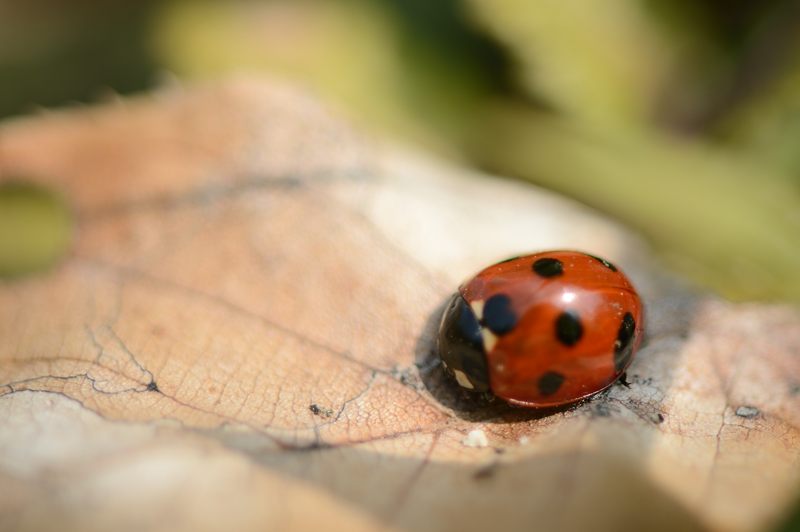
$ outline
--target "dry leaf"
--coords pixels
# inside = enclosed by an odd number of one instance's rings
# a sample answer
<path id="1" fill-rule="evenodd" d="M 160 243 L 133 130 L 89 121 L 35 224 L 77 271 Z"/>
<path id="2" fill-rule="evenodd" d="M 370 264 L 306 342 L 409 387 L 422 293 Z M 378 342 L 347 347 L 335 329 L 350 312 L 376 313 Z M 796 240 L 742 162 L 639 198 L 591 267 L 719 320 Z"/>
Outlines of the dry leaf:
<path id="1" fill-rule="evenodd" d="M 475 174 L 364 141 L 295 88 L 241 80 L 189 90 L 168 89 L 146 98 L 6 123 L 0 130 L 0 175 L 26 175 L 67 195 L 77 216 L 77 235 L 69 256 L 52 272 L 0 285 L 0 528 L 123 529 L 417 529 L 424 530 L 543 529 L 762 529 L 782 513 L 800 476 L 800 315 L 790 307 L 732 304 L 687 290 L 648 262 L 646 247 L 627 231 L 573 203 L 526 185 Z M 554 247 L 583 248 L 613 259 L 633 277 L 645 298 L 649 318 L 647 342 L 628 374 L 631 381 L 567 412 L 543 415 L 466 395 L 444 378 L 431 351 L 438 308 L 461 279 L 488 263 L 514 253 Z"/>

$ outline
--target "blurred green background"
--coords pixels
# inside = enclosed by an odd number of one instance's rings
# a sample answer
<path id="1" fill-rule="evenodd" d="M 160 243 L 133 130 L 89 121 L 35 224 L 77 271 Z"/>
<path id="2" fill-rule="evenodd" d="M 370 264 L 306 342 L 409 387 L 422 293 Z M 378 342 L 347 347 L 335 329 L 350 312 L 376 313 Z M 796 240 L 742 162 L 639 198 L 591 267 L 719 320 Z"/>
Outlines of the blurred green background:
<path id="1" fill-rule="evenodd" d="M 305 83 L 365 128 L 471 166 L 530 181 L 562 193 L 615 217 L 647 236 L 666 263 L 697 282 L 733 299 L 800 301 L 800 1 L 647 0 L 606 0 L 602 2 L 494 0 L 345 0 L 198 1 L 0 0 L 0 117 L 28 114 L 39 108 L 100 101 L 110 95 L 137 93 L 174 76 L 186 80 L 212 78 L 235 72 L 266 72 Z M 0 205 L 0 227 L 30 223 L 23 217 Z M 8 240 L 0 231 L 0 249 L 20 244 Z"/>

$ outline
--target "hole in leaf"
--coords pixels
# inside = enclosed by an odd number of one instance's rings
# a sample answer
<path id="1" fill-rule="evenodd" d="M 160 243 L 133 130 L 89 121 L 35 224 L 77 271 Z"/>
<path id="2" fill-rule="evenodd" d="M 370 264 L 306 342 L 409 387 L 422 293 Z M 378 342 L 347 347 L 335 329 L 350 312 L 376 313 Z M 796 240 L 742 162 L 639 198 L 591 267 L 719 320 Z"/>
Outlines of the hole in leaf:
<path id="1" fill-rule="evenodd" d="M 63 199 L 55 193 L 37 185 L 16 181 L 0 183 L 0 277 L 14 277 L 45 269 L 53 265 L 64 255 L 70 243 L 73 223 L 72 216 Z"/>

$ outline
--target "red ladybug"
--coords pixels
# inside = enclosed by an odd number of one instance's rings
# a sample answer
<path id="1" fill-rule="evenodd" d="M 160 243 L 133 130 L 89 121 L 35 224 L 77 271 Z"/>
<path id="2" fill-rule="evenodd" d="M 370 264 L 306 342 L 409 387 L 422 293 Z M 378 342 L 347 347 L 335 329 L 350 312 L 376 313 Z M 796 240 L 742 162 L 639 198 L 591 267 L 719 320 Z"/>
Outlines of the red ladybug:
<path id="1" fill-rule="evenodd" d="M 643 328 L 643 306 L 630 280 L 611 263 L 601 258 L 575 251 L 551 251 L 510 259 L 490 266 L 462 285 L 449 302 L 442 317 L 438 339 L 438 350 L 446 370 L 464 388 L 480 392 L 490 392 L 512 404 L 528 407 L 552 407 L 570 404 L 605 389 L 621 377 L 630 363 L 641 340 Z"/>

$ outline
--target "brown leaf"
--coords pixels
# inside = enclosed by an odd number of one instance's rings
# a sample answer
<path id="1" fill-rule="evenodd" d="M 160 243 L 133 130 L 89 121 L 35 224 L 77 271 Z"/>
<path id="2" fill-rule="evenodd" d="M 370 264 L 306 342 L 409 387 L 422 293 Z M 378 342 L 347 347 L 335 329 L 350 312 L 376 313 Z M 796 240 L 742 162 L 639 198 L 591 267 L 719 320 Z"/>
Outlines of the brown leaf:
<path id="1" fill-rule="evenodd" d="M 60 266 L 49 273 L 0 285 L 0 516 L 0 527 L 96 530 L 133 526 L 167 530 L 224 529 L 495 529 L 757 529 L 768 525 L 782 513 L 800 476 L 800 315 L 790 307 L 733 304 L 693 293 L 658 270 L 641 242 L 623 229 L 577 205 L 529 186 L 479 175 L 363 140 L 301 92 L 272 83 L 240 80 L 188 90 L 165 90 L 145 98 L 7 123 L 0 130 L 0 175 L 25 175 L 64 193 L 73 205 L 79 227 L 73 249 Z M 493 260 L 540 248 L 583 248 L 613 259 L 633 277 L 647 301 L 648 340 L 629 372 L 630 387 L 619 386 L 569 411 L 545 415 L 466 395 L 444 377 L 431 350 L 439 307 L 461 279 Z"/>

